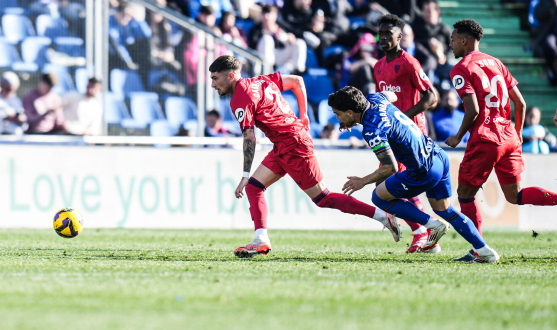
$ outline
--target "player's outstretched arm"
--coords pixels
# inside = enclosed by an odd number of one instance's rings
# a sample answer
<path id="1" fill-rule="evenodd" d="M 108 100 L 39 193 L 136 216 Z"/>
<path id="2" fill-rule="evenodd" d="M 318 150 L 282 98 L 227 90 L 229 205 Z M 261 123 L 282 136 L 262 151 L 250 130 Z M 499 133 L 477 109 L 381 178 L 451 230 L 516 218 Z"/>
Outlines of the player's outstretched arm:
<path id="1" fill-rule="evenodd" d="M 306 91 L 305 84 L 301 76 L 293 75 L 282 75 L 283 87 L 284 91 L 288 90 L 292 90 L 295 95 L 297 99 L 300 114 L 300 118 L 303 124 L 309 128 L 309 118 L 307 114 L 307 95 Z"/>
<path id="2" fill-rule="evenodd" d="M 389 102 L 394 103 L 398 100 L 398 98 L 394 92 L 384 91 L 381 92 L 381 93 L 387 96 Z"/>
<path id="3" fill-rule="evenodd" d="M 523 142 L 522 134 L 524 123 L 526 107 L 526 103 L 522 95 L 517 86 L 515 86 L 509 90 L 509 97 L 514 104 L 515 124 L 515 129 L 521 142 Z"/>
<path id="4" fill-rule="evenodd" d="M 253 128 L 244 130 L 243 135 L 243 142 L 244 164 L 243 169 L 244 173 L 250 173 L 254 157 L 255 152 L 256 140 Z M 235 195 L 238 199 L 243 197 L 243 191 L 248 182 L 250 177 L 243 176 L 235 192 Z"/>
<path id="5" fill-rule="evenodd" d="M 410 119 L 417 115 L 433 107 L 437 104 L 438 100 L 437 93 L 436 95 L 435 91 L 431 88 L 422 93 L 422 97 L 418 103 L 414 106 L 406 111 L 405 113 Z"/>
<path id="6" fill-rule="evenodd" d="M 476 94 L 472 93 L 473 94 L 468 94 L 463 97 L 463 101 L 465 108 L 465 114 L 460 128 L 457 134 L 448 138 L 445 142 L 449 147 L 455 148 L 460 142 L 466 133 L 473 125 L 479 114 L 479 107 L 477 99 Z"/>
<path id="7" fill-rule="evenodd" d="M 362 189 L 365 185 L 378 182 L 382 182 L 391 176 L 398 172 L 398 165 L 394 155 L 391 149 L 386 149 L 386 150 L 377 154 L 377 157 L 381 163 L 381 166 L 374 172 L 362 178 L 353 176 L 348 177 L 349 180 L 344 184 L 343 188 L 343 192 L 349 196 L 354 192 Z"/>

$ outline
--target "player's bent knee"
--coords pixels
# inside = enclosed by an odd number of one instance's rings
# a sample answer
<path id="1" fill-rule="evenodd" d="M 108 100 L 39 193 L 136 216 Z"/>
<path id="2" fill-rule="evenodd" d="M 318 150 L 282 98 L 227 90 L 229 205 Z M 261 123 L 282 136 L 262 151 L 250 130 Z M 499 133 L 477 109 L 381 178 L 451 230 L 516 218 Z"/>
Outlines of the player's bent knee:
<path id="1" fill-rule="evenodd" d="M 373 190 L 372 199 L 373 204 L 385 211 L 389 209 L 395 201 L 388 201 L 384 200 L 378 196 L 376 191 L 378 189 Z"/>
<path id="2" fill-rule="evenodd" d="M 459 213 L 450 205 L 445 211 L 434 210 L 435 213 L 445 220 L 450 221 L 458 217 Z"/>
<path id="3" fill-rule="evenodd" d="M 249 195 L 255 195 L 263 192 L 267 189 L 266 188 L 263 184 L 256 179 L 252 177 L 250 177 L 248 183 L 245 188 L 246 194 Z"/>

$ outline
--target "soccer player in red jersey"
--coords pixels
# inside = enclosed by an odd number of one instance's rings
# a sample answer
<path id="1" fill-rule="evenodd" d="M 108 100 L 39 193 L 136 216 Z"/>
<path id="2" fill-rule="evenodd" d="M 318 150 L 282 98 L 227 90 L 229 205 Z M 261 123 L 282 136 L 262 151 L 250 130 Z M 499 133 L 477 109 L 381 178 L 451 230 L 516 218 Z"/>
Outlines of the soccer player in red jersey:
<path id="1" fill-rule="evenodd" d="M 363 215 L 378 220 L 390 230 L 397 242 L 400 238 L 400 229 L 395 218 L 382 210 L 361 202 L 352 197 L 340 193 L 330 192 L 325 185 L 319 165 L 313 151 L 313 141 L 308 133 L 309 121 L 307 114 L 307 97 L 304 83 L 301 77 L 293 75 L 282 75 L 278 72 L 272 74 L 245 79 L 240 74 L 241 64 L 234 56 L 225 55 L 217 58 L 210 66 L 212 86 L 221 96 L 232 94 L 231 109 L 240 124 L 244 139 L 243 151 L 244 155 L 243 176 L 235 192 L 236 198 L 242 198 L 244 189 L 250 204 L 250 213 L 255 226 L 255 239 L 250 243 L 235 250 L 235 255 L 239 257 L 251 257 L 257 254 L 268 254 L 271 250 L 270 240 L 267 233 L 267 206 L 264 196 L 264 190 L 286 174 L 290 175 L 298 185 L 313 201 L 319 207 L 337 209 L 346 213 Z M 273 148 L 251 176 L 250 173 L 255 151 L 256 140 L 254 133 L 254 126 L 259 127 L 273 143 Z M 300 119 L 296 116 L 280 92 L 292 89 L 298 101 L 300 112 Z"/>
<path id="2" fill-rule="evenodd" d="M 459 169 L 459 183 L 457 191 L 462 212 L 471 218 L 480 233 L 482 220 L 475 199 L 476 194 L 494 168 L 504 194 L 509 203 L 521 205 L 527 204 L 536 205 L 557 205 L 557 194 L 538 187 L 522 188 L 520 183 L 524 165 L 522 157 L 522 134 L 526 104 L 517 86 L 518 82 L 500 60 L 479 51 L 479 44 L 483 34 L 483 29 L 475 20 L 468 19 L 455 22 L 450 45 L 456 58 L 463 58 L 451 71 L 451 80 L 465 106 L 465 115 L 458 133 L 446 139 L 446 144 L 454 148 L 458 145 L 466 132 L 471 131 L 465 154 Z M 514 103 L 515 121 L 514 128 L 511 119 L 511 108 L 509 99 Z M 453 261 L 470 261 L 473 257 L 470 253 Z"/>
<path id="3" fill-rule="evenodd" d="M 437 97 L 427 76 L 424 72 L 419 62 L 412 56 L 401 49 L 400 44 L 403 29 L 405 25 L 404 21 L 395 15 L 384 15 L 379 22 L 379 42 L 386 55 L 377 62 L 374 68 L 374 78 L 378 92 L 383 91 L 395 92 L 398 99 L 394 105 L 412 119 L 423 133 L 427 136 L 427 131 L 424 111 L 434 106 L 437 102 Z M 419 251 L 428 239 L 428 233 L 426 228 L 418 223 L 406 221 L 413 233 L 413 240 L 407 252 L 412 253 Z M 422 211 L 423 207 L 417 196 L 409 199 Z M 441 252 L 438 244 L 432 249 L 428 250 L 429 253 Z M 398 162 L 398 169 L 401 173 L 407 168 L 402 164 Z"/>

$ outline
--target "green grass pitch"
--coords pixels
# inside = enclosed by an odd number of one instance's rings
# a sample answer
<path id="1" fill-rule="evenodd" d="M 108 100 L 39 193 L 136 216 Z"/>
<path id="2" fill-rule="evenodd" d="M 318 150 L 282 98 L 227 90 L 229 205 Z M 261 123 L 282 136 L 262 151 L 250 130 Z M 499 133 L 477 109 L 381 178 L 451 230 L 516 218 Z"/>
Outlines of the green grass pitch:
<path id="1" fill-rule="evenodd" d="M 0 229 L 0 330 L 89 329 L 357 329 L 557 329 L 557 232 L 541 232 L 537 238 L 526 232 L 485 232 L 486 239 L 502 256 L 502 263 L 496 265 L 451 263 L 449 259 L 467 252 L 467 243 L 452 230 L 441 240 L 443 251 L 440 255 L 405 255 L 406 244 L 410 239 L 409 231 L 404 233 L 403 241 L 395 244 L 388 232 L 270 231 L 274 250 L 272 254 L 248 260 L 235 259 L 232 249 L 252 239 L 252 231 L 86 229 L 78 238 L 62 239 L 51 230 Z"/>

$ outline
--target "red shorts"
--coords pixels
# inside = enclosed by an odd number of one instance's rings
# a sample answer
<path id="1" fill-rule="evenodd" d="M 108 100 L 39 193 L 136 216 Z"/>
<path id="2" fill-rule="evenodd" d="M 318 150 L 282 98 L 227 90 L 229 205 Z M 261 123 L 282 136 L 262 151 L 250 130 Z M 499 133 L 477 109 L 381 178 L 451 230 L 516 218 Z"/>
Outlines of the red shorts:
<path id="1" fill-rule="evenodd" d="M 514 140 L 502 145 L 499 145 L 487 142 L 472 145 L 468 145 L 463 159 L 460 165 L 459 174 L 459 183 L 466 186 L 474 188 L 479 188 L 484 184 L 494 167 L 500 184 L 502 185 L 515 184 L 521 181 L 521 174 L 525 168 L 522 156 L 522 145 L 519 140 Z"/>
<path id="2" fill-rule="evenodd" d="M 280 155 L 277 153 L 277 149 L 275 148 L 265 157 L 261 164 L 268 168 L 273 172 L 283 177 L 285 174 L 289 174 L 302 190 L 306 190 L 316 185 L 324 179 L 316 157 L 313 152 L 313 146 L 311 146 L 300 144 L 300 146 L 284 154 Z"/>

